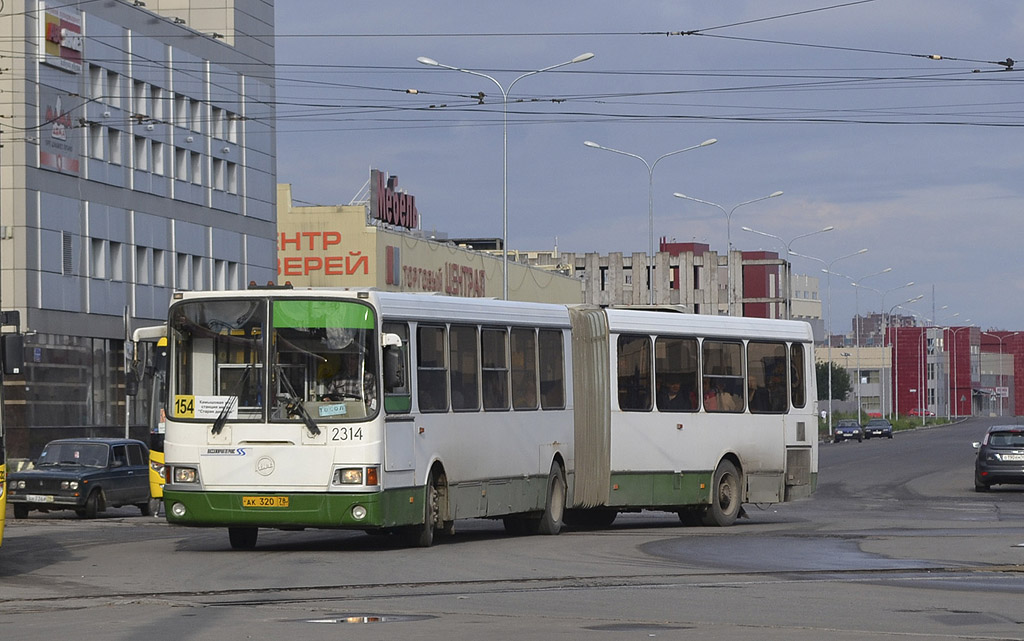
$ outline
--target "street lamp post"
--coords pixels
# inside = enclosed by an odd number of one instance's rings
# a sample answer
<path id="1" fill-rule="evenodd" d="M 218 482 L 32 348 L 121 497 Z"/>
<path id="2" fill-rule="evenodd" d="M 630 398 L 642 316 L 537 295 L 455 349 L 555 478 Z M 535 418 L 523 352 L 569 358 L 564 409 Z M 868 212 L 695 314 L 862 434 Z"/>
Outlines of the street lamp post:
<path id="1" fill-rule="evenodd" d="M 1003 387 L 1005 382 L 1003 374 L 1003 364 L 1002 360 L 1003 352 L 1003 340 L 1022 333 L 1018 331 L 1003 335 L 1001 335 L 991 332 L 981 332 L 979 333 L 995 337 L 999 342 L 999 387 Z M 999 396 L 999 416 L 1003 417 L 1003 398 L 1001 394 Z"/>
<path id="2" fill-rule="evenodd" d="M 959 417 L 960 408 L 960 404 L 958 396 L 958 358 L 956 346 L 957 334 L 964 329 L 970 329 L 971 319 L 966 319 L 961 327 L 950 328 L 950 334 L 952 335 L 951 348 L 953 367 L 953 380 L 951 386 L 951 392 L 954 409 L 953 417 Z M 970 355 L 970 348 L 967 353 Z M 971 361 L 969 356 L 968 362 Z"/>
<path id="3" fill-rule="evenodd" d="M 727 260 L 730 270 L 727 294 L 728 315 L 734 315 L 735 285 L 732 270 L 731 218 L 734 212 L 740 207 L 771 198 L 777 197 L 783 195 L 783 191 L 776 191 L 768 195 L 742 202 L 727 210 L 722 205 L 676 192 L 674 196 L 680 198 L 716 207 L 722 211 L 726 216 L 727 222 L 727 239 L 728 249 Z"/>
<path id="4" fill-rule="evenodd" d="M 828 435 L 833 436 L 832 387 L 831 319 L 831 268 L 835 263 L 848 258 L 866 253 L 868 249 L 864 248 L 850 254 L 844 255 L 827 262 L 823 259 L 798 253 L 789 249 L 789 255 L 797 256 L 817 261 L 825 265 L 825 270 L 827 277 L 827 317 L 825 326 L 827 345 L 828 375 Z"/>
<path id="5" fill-rule="evenodd" d="M 503 97 L 503 188 L 502 221 L 502 263 L 503 299 L 508 300 L 508 247 L 507 170 L 508 165 L 507 152 L 508 148 L 507 135 L 508 109 L 508 95 L 514 85 L 523 78 L 572 64 L 587 61 L 594 57 L 594 53 L 584 53 L 570 60 L 540 69 L 524 73 L 517 77 L 505 87 L 494 77 L 480 72 L 443 64 L 431 58 L 422 56 L 417 58 L 417 62 L 422 64 L 465 73 L 485 78 L 493 82 L 501 92 Z"/>
<path id="6" fill-rule="evenodd" d="M 778 240 L 786 248 L 786 258 L 784 267 L 785 285 L 785 319 L 791 319 L 792 292 L 791 277 L 791 265 L 789 261 L 789 255 L 792 243 L 799 239 L 824 232 L 832 231 L 834 227 L 830 225 L 821 229 L 796 236 L 787 242 L 781 237 L 765 232 L 756 230 L 746 226 L 741 227 L 742 230 L 768 237 Z"/>
<path id="7" fill-rule="evenodd" d="M 712 138 L 704 141 L 700 144 L 681 149 L 664 154 L 651 163 L 639 155 L 624 151 L 604 146 L 592 141 L 585 141 L 583 145 L 593 148 L 603 150 L 637 159 L 644 163 L 649 173 L 649 241 L 648 268 L 649 276 L 648 280 L 649 298 L 649 304 L 654 304 L 654 262 L 655 256 L 654 241 L 653 192 L 653 174 L 655 166 L 664 158 L 716 143 L 717 139 Z"/>

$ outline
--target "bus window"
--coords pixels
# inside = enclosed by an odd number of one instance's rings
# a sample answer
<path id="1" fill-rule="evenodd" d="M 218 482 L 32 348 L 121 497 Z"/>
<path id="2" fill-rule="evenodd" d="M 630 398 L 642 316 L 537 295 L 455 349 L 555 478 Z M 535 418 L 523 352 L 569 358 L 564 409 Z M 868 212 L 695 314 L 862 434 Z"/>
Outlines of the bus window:
<path id="1" fill-rule="evenodd" d="M 698 346 L 695 338 L 660 337 L 655 340 L 655 378 L 657 385 L 656 403 L 659 411 L 695 411 L 699 408 L 698 397 Z"/>
<path id="2" fill-rule="evenodd" d="M 738 342 L 729 342 L 705 340 L 702 347 L 703 375 L 703 386 L 702 393 L 704 410 L 710 412 L 742 412 L 745 406 L 744 383 L 742 357 L 742 344 Z"/>
<path id="3" fill-rule="evenodd" d="M 515 328 L 511 331 L 512 382 L 513 407 L 517 410 L 535 410 L 538 406 L 537 373 L 537 355 L 536 334 L 533 329 Z"/>
<path id="4" fill-rule="evenodd" d="M 477 335 L 477 328 L 473 326 L 458 326 L 452 325 L 449 331 L 451 399 L 453 410 L 479 410 L 479 384 L 478 377 L 479 365 Z"/>
<path id="5" fill-rule="evenodd" d="M 563 333 L 559 330 L 539 330 L 540 395 L 542 410 L 565 409 L 565 385 L 563 343 Z"/>
<path id="6" fill-rule="evenodd" d="M 447 395 L 447 372 L 445 354 L 445 327 L 420 326 L 417 331 L 417 357 L 418 387 L 417 398 L 420 411 L 427 412 L 447 411 L 448 406 Z"/>
<path id="7" fill-rule="evenodd" d="M 749 342 L 747 350 L 747 364 L 748 400 L 751 413 L 781 413 L 787 411 L 788 405 L 786 345 L 782 343 L 771 343 Z"/>
<path id="8" fill-rule="evenodd" d="M 485 410 L 507 410 L 509 406 L 509 377 L 507 339 L 507 332 L 503 329 L 481 329 L 481 356 L 483 395 L 483 406 Z"/>
<path id="9" fill-rule="evenodd" d="M 790 378 L 792 405 L 797 408 L 803 408 L 806 404 L 806 397 L 805 378 L 803 374 L 805 370 L 805 349 L 803 344 L 792 344 L 791 349 Z"/>
<path id="10" fill-rule="evenodd" d="M 623 410 L 634 411 L 647 411 L 652 409 L 651 352 L 650 338 L 646 336 L 638 336 L 620 335 L 618 339 L 618 358 L 617 362 L 619 407 Z"/>
<path id="11" fill-rule="evenodd" d="M 408 325 L 404 323 L 395 323 L 383 323 L 382 332 L 398 335 L 402 342 L 401 348 L 392 346 L 385 349 L 385 359 L 397 358 L 396 369 L 402 374 L 400 384 L 396 386 L 391 386 L 385 375 L 384 400 L 385 410 L 390 413 L 408 413 L 411 408 L 411 395 L 408 378 L 409 366 L 409 332 Z"/>

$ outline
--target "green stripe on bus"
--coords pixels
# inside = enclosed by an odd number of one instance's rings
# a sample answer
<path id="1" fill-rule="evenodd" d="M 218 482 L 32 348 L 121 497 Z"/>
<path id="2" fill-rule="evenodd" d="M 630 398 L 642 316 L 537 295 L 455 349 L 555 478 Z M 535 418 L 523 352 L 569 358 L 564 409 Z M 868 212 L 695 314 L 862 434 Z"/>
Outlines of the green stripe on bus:
<path id="1" fill-rule="evenodd" d="M 367 305 L 354 302 L 331 300 L 275 300 L 273 306 L 274 326 L 280 328 L 320 328 L 374 329 L 374 314 L 372 308 Z"/>
<path id="2" fill-rule="evenodd" d="M 670 508 L 697 505 L 706 505 L 709 500 L 713 470 L 681 473 L 669 472 L 635 473 L 612 473 L 608 507 L 657 508 Z"/>
<path id="3" fill-rule="evenodd" d="M 251 526 L 291 528 L 296 527 L 370 529 L 414 524 L 422 522 L 424 513 L 423 501 L 425 494 L 423 488 L 405 488 L 376 493 L 343 494 L 339 493 L 231 492 L 182 492 L 164 488 L 164 497 L 167 519 L 171 524 L 216 527 L 247 525 Z M 243 496 L 288 496 L 288 508 L 270 507 L 242 507 Z M 355 506 L 362 506 L 367 511 L 364 519 L 356 519 L 352 513 Z M 186 508 L 183 516 L 177 516 L 173 507 L 178 502 Z"/>

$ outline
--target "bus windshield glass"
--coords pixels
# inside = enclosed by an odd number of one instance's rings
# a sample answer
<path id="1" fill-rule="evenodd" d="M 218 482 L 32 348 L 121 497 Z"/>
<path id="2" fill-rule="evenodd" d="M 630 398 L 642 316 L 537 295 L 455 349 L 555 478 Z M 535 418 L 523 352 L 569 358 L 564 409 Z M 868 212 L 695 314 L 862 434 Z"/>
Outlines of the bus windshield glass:
<path id="1" fill-rule="evenodd" d="M 294 423 L 299 422 L 311 427 L 314 423 L 363 419 L 377 412 L 378 365 L 374 339 L 375 315 L 370 306 L 350 300 L 267 299 L 227 300 L 195 300 L 172 307 L 170 321 L 174 352 L 170 414 L 175 420 L 215 421 L 220 424 L 227 420 Z"/>

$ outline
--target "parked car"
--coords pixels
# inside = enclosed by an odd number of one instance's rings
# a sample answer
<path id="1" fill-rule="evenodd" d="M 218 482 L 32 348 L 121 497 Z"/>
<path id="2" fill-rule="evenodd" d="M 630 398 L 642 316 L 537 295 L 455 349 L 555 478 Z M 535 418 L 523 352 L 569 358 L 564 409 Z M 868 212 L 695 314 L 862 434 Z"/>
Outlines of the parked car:
<path id="1" fill-rule="evenodd" d="M 931 417 L 936 416 L 934 412 L 930 410 L 921 408 L 913 408 L 908 413 L 909 416 L 920 417 Z"/>
<path id="2" fill-rule="evenodd" d="M 975 469 L 975 489 L 980 492 L 987 491 L 992 484 L 1024 484 L 1024 425 L 996 425 L 988 429 L 983 440 L 979 443 L 973 443 L 977 453 Z"/>
<path id="3" fill-rule="evenodd" d="M 893 438 L 893 429 L 892 425 L 888 420 L 881 418 L 873 418 L 864 426 L 864 436 L 867 440 L 873 437 L 882 437 Z"/>
<path id="4" fill-rule="evenodd" d="M 8 502 L 12 504 L 15 519 L 24 519 L 32 510 L 47 511 L 72 509 L 82 518 L 92 518 L 109 507 L 134 505 L 146 516 L 151 514 L 148 468 L 148 448 L 140 440 L 85 438 L 55 440 L 47 444 L 32 468 L 8 474 Z"/>
<path id="5" fill-rule="evenodd" d="M 843 440 L 850 440 L 855 439 L 859 442 L 862 442 L 864 435 L 863 430 L 860 424 L 857 420 L 849 419 L 844 419 L 836 422 L 833 433 L 834 435 L 834 442 L 839 442 Z"/>

